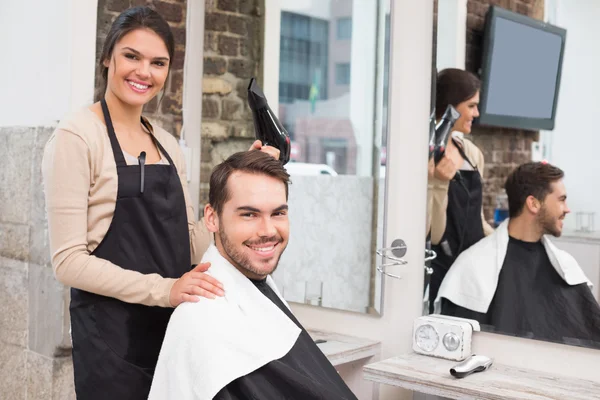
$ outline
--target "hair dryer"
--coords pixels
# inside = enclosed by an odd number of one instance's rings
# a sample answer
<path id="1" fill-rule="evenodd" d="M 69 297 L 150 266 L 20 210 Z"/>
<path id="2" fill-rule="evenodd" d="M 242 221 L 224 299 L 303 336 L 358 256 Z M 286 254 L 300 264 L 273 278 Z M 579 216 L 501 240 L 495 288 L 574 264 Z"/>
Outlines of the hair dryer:
<path id="1" fill-rule="evenodd" d="M 446 148 L 454 123 L 460 118 L 460 114 L 452 105 L 448 105 L 440 121 L 435 128 L 435 139 L 434 158 L 435 164 L 438 164 L 444 155 Z"/>
<path id="2" fill-rule="evenodd" d="M 283 127 L 278 119 L 273 113 L 268 104 L 265 96 L 262 90 L 258 85 L 255 78 L 252 78 L 248 87 L 248 100 L 249 106 L 252 111 L 255 130 L 255 137 L 265 145 L 273 146 L 280 151 L 280 160 L 284 165 L 289 161 L 291 148 L 290 138 L 287 132 Z"/>
<path id="3" fill-rule="evenodd" d="M 429 123 L 430 123 L 429 132 L 429 155 L 428 159 L 431 160 L 435 150 L 436 132 L 435 109 L 430 116 Z"/>

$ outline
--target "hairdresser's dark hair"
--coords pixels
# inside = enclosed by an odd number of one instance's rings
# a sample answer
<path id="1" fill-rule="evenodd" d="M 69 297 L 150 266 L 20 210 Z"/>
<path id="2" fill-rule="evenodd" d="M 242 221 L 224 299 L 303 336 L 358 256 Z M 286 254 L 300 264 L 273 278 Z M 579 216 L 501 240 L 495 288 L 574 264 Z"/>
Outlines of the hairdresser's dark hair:
<path id="1" fill-rule="evenodd" d="M 288 196 L 290 177 L 281 162 L 264 152 L 255 150 L 241 152 L 235 153 L 214 168 L 210 176 L 209 203 L 218 215 L 221 215 L 224 204 L 230 199 L 230 195 L 227 185 L 228 179 L 235 171 L 239 171 L 269 176 L 280 180 L 285 186 L 286 200 Z"/>
<path id="2" fill-rule="evenodd" d="M 479 78 L 470 72 L 459 69 L 451 68 L 440 71 L 437 76 L 436 89 L 436 119 L 440 119 L 445 111 L 448 105 L 457 106 L 461 103 L 473 97 L 480 89 L 481 84 Z"/>
<path id="3" fill-rule="evenodd" d="M 508 198 L 510 218 L 518 217 L 522 212 L 527 198 L 532 196 L 543 203 L 548 194 L 552 192 L 551 184 L 563 178 L 565 173 L 559 168 L 545 162 L 529 162 L 521 165 L 511 172 L 506 181 L 505 186 L 505 190 Z"/>
<path id="4" fill-rule="evenodd" d="M 147 29 L 151 30 L 159 36 L 164 42 L 167 48 L 169 56 L 169 73 L 172 66 L 175 49 L 174 37 L 168 24 L 161 15 L 151 8 L 144 6 L 128 8 L 120 14 L 113 23 L 106 37 L 99 60 L 100 71 L 103 81 L 103 87 L 102 96 L 106 90 L 108 77 L 108 68 L 104 65 L 104 61 L 111 58 L 116 43 L 129 33 L 138 29 Z"/>

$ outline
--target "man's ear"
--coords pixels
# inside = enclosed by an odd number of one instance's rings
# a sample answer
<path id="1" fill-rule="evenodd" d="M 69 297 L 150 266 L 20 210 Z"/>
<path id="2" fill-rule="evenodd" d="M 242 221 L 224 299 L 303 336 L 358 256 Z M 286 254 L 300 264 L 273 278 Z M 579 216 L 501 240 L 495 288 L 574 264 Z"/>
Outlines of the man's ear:
<path id="1" fill-rule="evenodd" d="M 213 233 L 217 233 L 219 228 L 219 223 L 218 216 L 216 212 L 209 203 L 204 207 L 204 222 L 206 227 L 208 231 Z"/>
<path id="2" fill-rule="evenodd" d="M 537 215 L 541 209 L 542 205 L 542 204 L 538 199 L 531 195 L 526 198 L 526 202 L 525 203 L 526 207 L 531 214 Z"/>

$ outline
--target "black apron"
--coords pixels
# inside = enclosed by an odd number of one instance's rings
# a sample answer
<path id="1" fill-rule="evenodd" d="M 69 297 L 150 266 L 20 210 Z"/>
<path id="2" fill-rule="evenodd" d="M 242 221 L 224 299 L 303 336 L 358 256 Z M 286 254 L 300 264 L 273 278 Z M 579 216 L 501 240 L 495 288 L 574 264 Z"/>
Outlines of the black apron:
<path id="1" fill-rule="evenodd" d="M 116 299 L 99 295 L 72 288 L 70 309 L 72 333 L 75 388 L 78 400 L 128 400 L 147 399 L 159 353 L 169 319 L 173 309 L 126 303 Z M 101 100 L 102 108 L 117 168 L 118 178 L 118 192 L 113 219 L 105 237 L 92 255 L 109 261 L 123 268 L 146 274 L 155 273 L 168 278 L 179 278 L 190 269 L 189 235 L 184 194 L 176 168 L 171 158 L 159 142 L 152 136 L 160 151 L 168 161 L 170 165 L 127 165 L 115 133 L 105 100 Z M 151 129 L 142 118 L 145 127 Z"/>
<path id="2" fill-rule="evenodd" d="M 446 228 L 443 236 L 439 244 L 431 246 L 438 256 L 430 263 L 434 273 L 430 276 L 429 297 L 430 314 L 433 312 L 434 301 L 436 297 L 443 279 L 449 269 L 460 253 L 479 241 L 484 237 L 483 224 L 481 215 L 483 194 L 482 189 L 482 178 L 477 168 L 467 157 L 459 143 L 454 142 L 463 159 L 471 165 L 474 170 L 462 170 L 449 182 Z"/>

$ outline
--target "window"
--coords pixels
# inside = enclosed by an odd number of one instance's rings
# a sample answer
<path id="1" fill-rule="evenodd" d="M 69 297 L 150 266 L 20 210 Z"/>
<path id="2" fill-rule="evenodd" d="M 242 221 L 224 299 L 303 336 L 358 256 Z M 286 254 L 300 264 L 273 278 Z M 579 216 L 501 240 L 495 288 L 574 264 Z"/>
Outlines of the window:
<path id="1" fill-rule="evenodd" d="M 288 12 L 281 12 L 280 51 L 280 79 L 279 83 L 280 93 L 279 103 L 292 103 L 296 100 L 309 101 L 312 87 L 316 89 L 318 99 L 327 99 L 327 79 L 329 28 L 329 22 L 327 21 L 305 15 Z"/>
<path id="2" fill-rule="evenodd" d="M 342 18 L 338 18 L 337 21 L 337 39 L 340 40 L 349 40 L 351 39 L 352 29 L 352 21 L 351 17 L 346 17 Z"/>
<path id="3" fill-rule="evenodd" d="M 350 83 L 350 64 L 348 63 L 336 63 L 335 68 L 335 76 L 336 84 L 339 85 L 349 85 Z"/>

